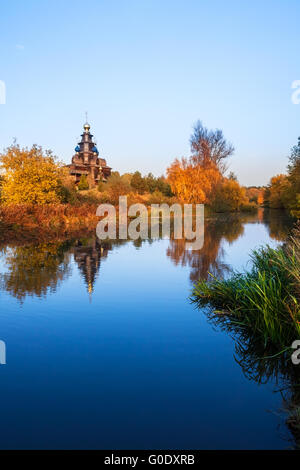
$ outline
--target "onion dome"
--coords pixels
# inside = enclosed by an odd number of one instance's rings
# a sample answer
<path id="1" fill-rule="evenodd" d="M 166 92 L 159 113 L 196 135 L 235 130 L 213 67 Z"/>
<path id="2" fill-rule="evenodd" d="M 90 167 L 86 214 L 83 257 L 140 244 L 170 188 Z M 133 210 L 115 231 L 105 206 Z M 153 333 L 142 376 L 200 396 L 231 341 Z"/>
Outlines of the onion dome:
<path id="1" fill-rule="evenodd" d="M 75 152 L 78 153 L 80 152 L 80 148 L 78 144 L 75 148 Z"/>
<path id="2" fill-rule="evenodd" d="M 89 132 L 90 128 L 90 126 L 88 122 L 87 121 L 84 125 L 84 128 L 85 132 Z"/>
<path id="3" fill-rule="evenodd" d="M 95 145 L 92 149 L 92 152 L 96 153 L 98 156 L 99 152 L 96 146 Z"/>

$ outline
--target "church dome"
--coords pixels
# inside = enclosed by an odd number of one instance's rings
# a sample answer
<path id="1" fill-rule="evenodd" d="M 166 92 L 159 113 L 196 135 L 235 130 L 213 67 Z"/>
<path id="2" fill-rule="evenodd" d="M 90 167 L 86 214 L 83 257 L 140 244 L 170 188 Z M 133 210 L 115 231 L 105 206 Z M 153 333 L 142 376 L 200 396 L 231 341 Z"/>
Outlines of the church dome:
<path id="1" fill-rule="evenodd" d="M 99 154 L 99 152 L 96 146 L 95 145 L 92 149 L 92 152 Z"/>
<path id="2" fill-rule="evenodd" d="M 75 148 L 75 152 L 77 153 L 80 152 L 80 147 L 77 145 Z"/>
<path id="3" fill-rule="evenodd" d="M 84 128 L 85 132 L 89 132 L 90 128 L 89 122 L 88 124 L 87 121 L 84 125 Z"/>

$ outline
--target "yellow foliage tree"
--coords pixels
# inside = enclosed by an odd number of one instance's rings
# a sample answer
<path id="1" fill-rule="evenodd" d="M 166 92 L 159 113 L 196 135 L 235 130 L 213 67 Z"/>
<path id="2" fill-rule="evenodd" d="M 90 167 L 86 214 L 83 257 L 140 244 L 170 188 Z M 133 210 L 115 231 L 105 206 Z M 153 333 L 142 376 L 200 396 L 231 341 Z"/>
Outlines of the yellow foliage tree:
<path id="1" fill-rule="evenodd" d="M 265 196 L 269 206 L 272 208 L 283 208 L 285 204 L 284 203 L 287 189 L 289 185 L 288 179 L 284 174 L 280 174 L 271 178 L 269 186 L 266 191 Z"/>
<path id="2" fill-rule="evenodd" d="M 191 157 L 189 160 L 182 158 L 180 162 L 177 158 L 167 170 L 168 182 L 170 184 L 172 191 L 182 202 L 191 203 L 210 203 L 213 191 L 221 180 L 222 176 L 217 166 L 214 162 L 208 162 L 204 165 L 196 162 Z"/>
<path id="3" fill-rule="evenodd" d="M 6 153 L 0 154 L 0 167 L 2 171 L 3 178 L 1 194 L 1 199 L 4 204 L 20 204 L 24 203 L 33 204 L 47 204 L 60 202 L 61 179 L 65 172 L 55 160 L 55 158 L 50 151 L 43 152 L 42 148 L 34 145 L 31 149 L 25 148 L 20 148 L 19 145 L 14 144 L 6 149 Z"/>
<path id="4" fill-rule="evenodd" d="M 217 211 L 223 212 L 227 212 L 238 211 L 242 205 L 247 204 L 249 201 L 246 196 L 246 192 L 245 188 L 241 187 L 237 181 L 230 179 L 223 178 L 225 179 L 222 182 L 218 187 L 215 193 L 213 204 L 213 208 Z"/>
<path id="5" fill-rule="evenodd" d="M 200 120 L 195 125 L 190 139 L 191 149 L 191 155 L 188 159 L 184 158 L 180 160 L 176 159 L 167 170 L 168 181 L 172 191 L 181 202 L 210 204 L 212 202 L 214 191 L 223 179 L 223 175 L 226 168 L 226 161 L 231 156 L 234 151 L 233 146 L 226 141 L 221 130 L 209 130 L 203 126 Z"/>

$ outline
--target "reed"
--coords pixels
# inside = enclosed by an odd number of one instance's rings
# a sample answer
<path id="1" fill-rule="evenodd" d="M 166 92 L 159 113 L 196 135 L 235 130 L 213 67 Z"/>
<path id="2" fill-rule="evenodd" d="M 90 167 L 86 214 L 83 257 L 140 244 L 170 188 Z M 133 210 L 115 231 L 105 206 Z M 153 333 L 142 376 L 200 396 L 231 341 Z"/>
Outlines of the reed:
<path id="1" fill-rule="evenodd" d="M 213 275 L 209 281 L 200 280 L 193 288 L 192 300 L 202 306 L 209 304 L 214 308 L 214 313 L 226 315 L 229 321 L 239 322 L 243 327 L 251 328 L 263 341 L 265 345 L 269 343 L 282 347 L 289 347 L 294 340 L 300 338 L 300 232 L 298 224 L 292 235 L 284 245 L 276 249 L 268 246 L 252 252 L 251 258 L 252 264 L 251 271 L 244 273 L 235 273 L 228 279 L 216 279 Z"/>

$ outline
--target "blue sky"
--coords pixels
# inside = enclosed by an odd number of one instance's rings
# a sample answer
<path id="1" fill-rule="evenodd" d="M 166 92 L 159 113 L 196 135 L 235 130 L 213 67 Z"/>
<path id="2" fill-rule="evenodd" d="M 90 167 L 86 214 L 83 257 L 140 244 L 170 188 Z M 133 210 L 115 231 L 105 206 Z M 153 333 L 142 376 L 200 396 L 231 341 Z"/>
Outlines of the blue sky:
<path id="1" fill-rule="evenodd" d="M 75 0 L 13 0 L 1 3 L 0 32 L 0 79 L 6 83 L 6 105 L 0 105 L 0 148 L 8 146 L 15 136 L 21 145 L 39 144 L 52 150 L 62 161 L 69 162 L 82 128 L 86 110 L 101 154 L 114 169 L 124 172 L 139 170 L 144 173 L 162 174 L 174 158 L 189 155 L 189 139 L 193 123 L 200 118 L 208 128 L 221 128 L 236 149 L 230 165 L 243 185 L 266 184 L 271 176 L 285 171 L 288 153 L 300 134 L 300 106 L 292 103 L 292 81 L 300 80 L 299 39 L 300 1 L 296 0 L 235 1 L 231 0 L 102 0 L 79 1 Z"/>

